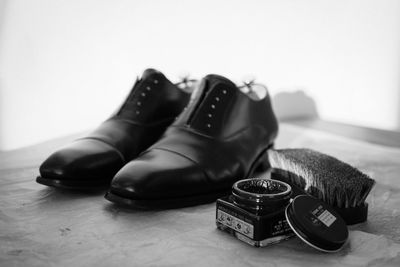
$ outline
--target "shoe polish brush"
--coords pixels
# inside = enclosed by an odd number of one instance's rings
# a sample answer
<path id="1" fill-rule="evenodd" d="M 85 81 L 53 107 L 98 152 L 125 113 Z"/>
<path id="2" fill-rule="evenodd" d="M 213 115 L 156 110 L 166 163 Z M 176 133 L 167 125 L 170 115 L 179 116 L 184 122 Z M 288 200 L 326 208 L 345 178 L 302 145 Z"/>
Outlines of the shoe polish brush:
<path id="1" fill-rule="evenodd" d="M 271 178 L 285 182 L 292 186 L 294 196 L 304 193 L 315 197 L 332 206 L 339 214 L 343 218 L 347 225 L 357 224 L 367 220 L 368 212 L 368 205 L 365 201 L 368 195 L 375 183 L 375 181 L 368 176 L 352 166 L 333 157 L 310 149 L 283 149 L 281 150 L 270 150 L 268 153 L 269 164 L 271 165 Z"/>

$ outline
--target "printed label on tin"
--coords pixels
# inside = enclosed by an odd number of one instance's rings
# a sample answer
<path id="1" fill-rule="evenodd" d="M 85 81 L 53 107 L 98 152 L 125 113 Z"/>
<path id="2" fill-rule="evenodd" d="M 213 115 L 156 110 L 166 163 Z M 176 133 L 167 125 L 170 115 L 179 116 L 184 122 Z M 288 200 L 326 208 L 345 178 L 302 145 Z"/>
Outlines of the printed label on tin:
<path id="1" fill-rule="evenodd" d="M 322 223 L 328 227 L 329 227 L 336 221 L 336 217 L 327 210 L 322 207 L 322 205 L 319 205 L 313 212 L 312 210 L 312 214 L 316 216 Z"/>
<path id="2" fill-rule="evenodd" d="M 218 222 L 250 238 L 254 238 L 254 226 L 250 224 L 219 209 L 217 211 L 217 222 Z"/>
<path id="3" fill-rule="evenodd" d="M 291 232 L 291 229 L 289 225 L 286 220 L 287 219 L 281 218 L 283 219 L 280 219 L 271 224 L 272 229 L 271 230 L 271 235 L 274 236 L 280 235 L 286 233 Z"/>

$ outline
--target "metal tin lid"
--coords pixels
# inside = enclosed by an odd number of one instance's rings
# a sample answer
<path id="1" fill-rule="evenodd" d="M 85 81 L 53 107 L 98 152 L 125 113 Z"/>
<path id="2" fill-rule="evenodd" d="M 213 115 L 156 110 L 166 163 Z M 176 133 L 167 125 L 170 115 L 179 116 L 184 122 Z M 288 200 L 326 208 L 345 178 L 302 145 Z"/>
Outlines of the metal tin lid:
<path id="1" fill-rule="evenodd" d="M 318 250 L 326 252 L 335 252 L 340 250 L 346 242 L 348 238 L 348 231 L 347 226 L 344 221 L 332 207 L 327 204 L 308 195 L 299 195 L 288 205 L 285 211 L 286 220 L 293 231 L 300 239 L 310 246 Z"/>

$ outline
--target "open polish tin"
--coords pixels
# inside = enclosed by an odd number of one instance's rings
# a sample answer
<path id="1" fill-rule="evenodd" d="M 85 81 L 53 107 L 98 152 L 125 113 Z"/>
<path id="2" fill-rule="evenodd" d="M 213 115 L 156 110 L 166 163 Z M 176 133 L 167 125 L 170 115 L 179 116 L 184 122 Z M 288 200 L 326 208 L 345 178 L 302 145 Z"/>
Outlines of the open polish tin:
<path id="1" fill-rule="evenodd" d="M 348 239 L 348 230 L 346 224 L 333 208 L 321 201 L 307 195 L 300 195 L 292 199 L 292 190 L 289 184 L 280 181 L 261 178 L 253 178 L 237 181 L 232 188 L 232 194 L 224 197 L 217 200 L 216 215 L 216 222 L 218 229 L 229 233 L 238 239 L 256 247 L 262 247 L 277 243 L 296 235 L 307 244 L 316 249 L 326 252 L 335 252 L 341 249 Z"/>

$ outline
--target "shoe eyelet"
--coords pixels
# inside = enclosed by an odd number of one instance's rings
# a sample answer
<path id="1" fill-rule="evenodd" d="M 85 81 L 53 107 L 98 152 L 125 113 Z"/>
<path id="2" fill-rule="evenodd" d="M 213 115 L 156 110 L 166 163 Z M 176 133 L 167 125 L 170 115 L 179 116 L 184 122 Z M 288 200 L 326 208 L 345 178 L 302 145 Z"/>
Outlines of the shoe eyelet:
<path id="1" fill-rule="evenodd" d="M 211 124 L 207 124 L 207 127 L 210 128 L 211 128 Z"/>
<path id="2" fill-rule="evenodd" d="M 222 93 L 225 94 L 228 92 L 225 90 L 223 90 Z"/>
<path id="3" fill-rule="evenodd" d="M 137 103 L 138 106 L 141 106 L 141 102 L 139 100 Z"/>
<path id="4" fill-rule="evenodd" d="M 153 80 L 154 84 L 158 84 L 158 80 L 154 80 L 154 82 Z"/>
<path id="5" fill-rule="evenodd" d="M 147 86 L 146 89 L 148 91 L 152 90 L 151 89 L 151 87 Z"/>
<path id="6" fill-rule="evenodd" d="M 221 99 L 219 97 L 215 97 L 215 99 L 217 102 Z"/>
<path id="7" fill-rule="evenodd" d="M 215 105 L 211 105 L 211 108 L 214 109 L 215 109 Z"/>
<path id="8" fill-rule="evenodd" d="M 141 96 L 145 97 L 147 95 L 144 93 L 145 92 L 141 93 Z"/>
<path id="9" fill-rule="evenodd" d="M 212 114 L 210 112 L 208 115 L 209 118 L 212 118 Z"/>
<path id="10" fill-rule="evenodd" d="M 136 111 L 137 116 L 139 113 L 140 115 L 140 111 Z"/>

